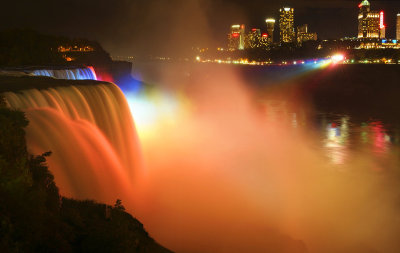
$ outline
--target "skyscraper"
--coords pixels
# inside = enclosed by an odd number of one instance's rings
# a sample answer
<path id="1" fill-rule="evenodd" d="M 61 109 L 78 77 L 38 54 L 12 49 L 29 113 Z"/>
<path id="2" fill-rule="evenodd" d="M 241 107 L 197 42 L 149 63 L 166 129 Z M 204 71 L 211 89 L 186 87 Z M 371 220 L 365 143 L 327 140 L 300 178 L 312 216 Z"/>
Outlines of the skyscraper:
<path id="1" fill-rule="evenodd" d="M 386 36 L 386 26 L 384 24 L 384 13 L 382 10 L 380 13 L 380 21 L 379 26 L 380 32 L 379 37 L 380 39 L 384 39 Z"/>
<path id="2" fill-rule="evenodd" d="M 248 48 L 255 48 L 260 47 L 261 31 L 260 29 L 254 28 L 252 29 L 251 29 L 247 35 L 245 43 L 245 47 Z"/>
<path id="3" fill-rule="evenodd" d="M 279 10 L 280 14 L 279 22 L 280 34 L 280 43 L 288 43 L 295 42 L 294 20 L 294 9 L 289 7 L 284 7 Z"/>
<path id="4" fill-rule="evenodd" d="M 232 24 L 230 33 L 228 36 L 229 44 L 228 46 L 229 50 L 233 51 L 236 50 L 243 50 L 245 47 L 245 25 L 243 24 L 241 25 L 233 25 Z"/>
<path id="5" fill-rule="evenodd" d="M 269 18 L 265 20 L 267 28 L 268 39 L 270 43 L 273 43 L 273 36 L 275 24 L 275 19 L 271 18 Z"/>
<path id="6" fill-rule="evenodd" d="M 367 1 L 369 0 L 365 0 L 359 4 L 359 12 L 358 19 L 359 23 L 358 28 L 358 38 L 363 39 L 378 39 L 380 36 L 380 12 L 376 11 L 371 11 L 370 8 L 370 3 Z"/>
<path id="7" fill-rule="evenodd" d="M 398 15 L 397 13 L 397 17 L 396 30 L 396 38 L 399 42 L 400 40 L 400 12 Z"/>

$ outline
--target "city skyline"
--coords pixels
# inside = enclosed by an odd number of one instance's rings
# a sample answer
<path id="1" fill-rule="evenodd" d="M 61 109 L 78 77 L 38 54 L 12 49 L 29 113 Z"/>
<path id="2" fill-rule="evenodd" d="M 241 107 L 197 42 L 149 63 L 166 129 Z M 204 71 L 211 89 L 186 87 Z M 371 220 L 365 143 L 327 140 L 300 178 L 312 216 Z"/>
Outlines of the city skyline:
<path id="1" fill-rule="evenodd" d="M 248 28 L 265 28 L 265 18 L 272 17 L 278 19 L 279 8 L 283 6 L 290 6 L 295 9 L 295 27 L 306 23 L 312 32 L 316 32 L 321 39 L 325 39 L 357 36 L 357 28 L 358 4 L 362 1 L 346 0 L 295 0 L 269 2 L 258 0 L 249 1 L 237 0 L 194 0 L 190 1 L 176 0 L 171 1 L 161 0 L 154 1 L 132 0 L 119 0 L 113 1 L 99 0 L 69 1 L 68 5 L 56 1 L 44 0 L 39 3 L 26 0 L 6 1 L 0 11 L 0 20 L 3 29 L 20 28 L 27 28 L 50 34 L 86 38 L 98 41 L 113 55 L 125 55 L 148 54 L 165 52 L 173 54 L 181 52 L 188 47 L 206 45 L 214 47 L 225 45 L 227 29 L 233 24 L 245 24 Z M 397 13 L 400 13 L 400 1 L 370 1 L 375 10 L 383 10 L 385 14 L 386 33 L 388 38 L 395 38 Z"/>

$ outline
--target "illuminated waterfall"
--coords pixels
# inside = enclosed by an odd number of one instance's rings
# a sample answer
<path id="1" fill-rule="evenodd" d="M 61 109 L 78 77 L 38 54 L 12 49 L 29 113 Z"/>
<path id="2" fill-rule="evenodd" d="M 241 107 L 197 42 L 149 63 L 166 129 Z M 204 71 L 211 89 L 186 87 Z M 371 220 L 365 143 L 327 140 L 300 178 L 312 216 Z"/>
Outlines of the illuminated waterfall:
<path id="1" fill-rule="evenodd" d="M 14 92 L 4 92 L 2 95 L 10 107 L 25 111 L 30 123 L 26 130 L 29 151 L 33 154 L 40 154 L 47 151 L 53 151 L 48 161 L 50 169 L 55 176 L 56 183 L 60 188 L 62 194 L 70 197 L 95 199 L 107 202 L 115 202 L 115 198 L 124 198 L 129 193 L 135 170 L 139 166 L 137 137 L 135 128 L 128 105 L 123 94 L 117 86 L 111 83 L 81 81 L 72 86 L 56 86 L 45 89 L 31 89 Z"/>
<path id="2" fill-rule="evenodd" d="M 96 74 L 93 68 L 94 67 L 87 67 L 85 68 L 63 69 L 57 69 L 53 70 L 49 69 L 40 69 L 32 71 L 31 74 L 38 76 L 43 76 L 54 77 L 59 79 L 78 80 L 97 80 Z"/>

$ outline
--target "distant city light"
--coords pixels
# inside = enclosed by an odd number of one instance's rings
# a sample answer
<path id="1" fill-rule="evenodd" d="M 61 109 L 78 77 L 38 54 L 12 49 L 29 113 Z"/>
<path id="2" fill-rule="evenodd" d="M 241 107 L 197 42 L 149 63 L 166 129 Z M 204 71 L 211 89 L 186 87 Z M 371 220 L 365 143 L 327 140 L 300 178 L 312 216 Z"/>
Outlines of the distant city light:
<path id="1" fill-rule="evenodd" d="M 291 10 L 292 9 L 288 7 L 284 7 L 284 10 L 287 12 Z"/>
<path id="2" fill-rule="evenodd" d="M 240 28 L 240 25 L 232 25 L 232 28 Z"/>
<path id="3" fill-rule="evenodd" d="M 275 23 L 276 22 L 275 19 L 273 19 L 269 18 L 271 19 L 266 19 L 265 22 L 268 23 Z"/>
<path id="4" fill-rule="evenodd" d="M 341 62 L 342 61 L 346 58 L 345 57 L 343 54 L 337 54 L 332 56 L 331 55 L 331 60 L 335 63 Z"/>

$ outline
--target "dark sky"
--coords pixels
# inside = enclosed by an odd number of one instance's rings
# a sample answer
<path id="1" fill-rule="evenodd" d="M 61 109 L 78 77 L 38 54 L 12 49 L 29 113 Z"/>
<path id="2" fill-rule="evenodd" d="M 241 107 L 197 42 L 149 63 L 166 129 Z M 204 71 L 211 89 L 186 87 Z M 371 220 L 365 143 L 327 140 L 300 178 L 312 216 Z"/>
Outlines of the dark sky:
<path id="1" fill-rule="evenodd" d="M 126 55 L 147 54 L 151 52 L 155 54 L 181 52 L 192 46 L 225 46 L 226 35 L 232 23 L 245 23 L 249 27 L 265 28 L 264 21 L 266 17 L 278 17 L 278 8 L 284 6 L 290 6 L 295 8 L 295 21 L 296 25 L 307 23 L 311 31 L 317 32 L 319 37 L 323 39 L 357 35 L 357 26 L 358 0 L 273 0 L 167 0 L 35 0 L 4 0 L 0 9 L 0 29 L 13 28 L 29 28 L 52 34 L 86 38 L 99 41 L 112 55 Z M 388 27 L 387 32 L 388 37 L 394 37 L 396 13 L 400 11 L 400 0 L 370 0 L 371 6 L 373 10 L 384 10 L 386 15 L 385 20 Z"/>

